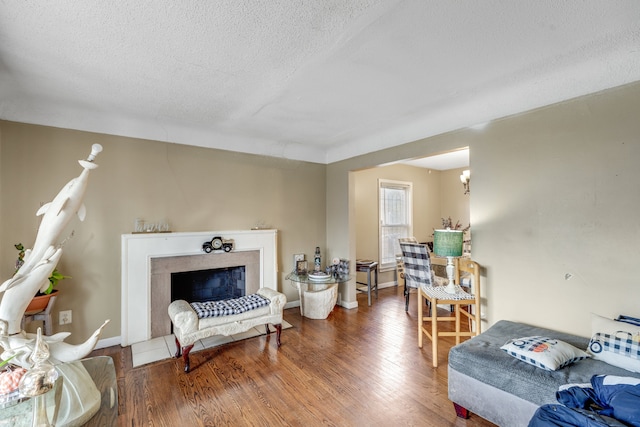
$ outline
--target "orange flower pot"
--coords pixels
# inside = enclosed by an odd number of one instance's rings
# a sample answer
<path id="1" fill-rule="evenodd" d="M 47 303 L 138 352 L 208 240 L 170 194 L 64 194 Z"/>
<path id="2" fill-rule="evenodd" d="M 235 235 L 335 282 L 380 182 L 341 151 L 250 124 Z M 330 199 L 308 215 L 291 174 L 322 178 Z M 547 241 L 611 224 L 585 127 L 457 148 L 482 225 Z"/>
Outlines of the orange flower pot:
<path id="1" fill-rule="evenodd" d="M 36 313 L 45 310 L 48 304 L 51 297 L 57 294 L 58 290 L 54 290 L 51 294 L 37 296 L 33 298 L 28 306 L 25 311 L 27 313 Z"/>

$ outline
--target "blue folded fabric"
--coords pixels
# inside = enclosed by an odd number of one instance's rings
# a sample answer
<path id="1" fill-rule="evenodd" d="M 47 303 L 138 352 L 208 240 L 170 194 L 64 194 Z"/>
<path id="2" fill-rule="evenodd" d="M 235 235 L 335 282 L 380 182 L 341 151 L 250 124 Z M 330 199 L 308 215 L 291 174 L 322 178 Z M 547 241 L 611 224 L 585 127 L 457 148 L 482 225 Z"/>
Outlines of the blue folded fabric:
<path id="1" fill-rule="evenodd" d="M 557 399 L 562 405 L 543 405 L 536 413 L 530 422 L 528 427 L 536 427 L 545 425 L 560 426 L 578 426 L 582 427 L 601 426 L 627 426 L 640 427 L 640 379 L 632 377 L 625 377 L 609 375 L 594 375 L 590 382 L 591 388 L 587 385 L 570 385 L 559 390 L 556 395 Z"/>
<path id="2" fill-rule="evenodd" d="M 527 427 L 628 427 L 616 419 L 583 409 L 570 408 L 557 404 L 547 404 L 538 408 L 529 423 Z"/>
<path id="3" fill-rule="evenodd" d="M 617 319 L 615 320 L 622 322 L 628 323 L 636 326 L 640 326 L 640 319 L 638 318 L 633 317 L 624 315 L 619 315 Z"/>

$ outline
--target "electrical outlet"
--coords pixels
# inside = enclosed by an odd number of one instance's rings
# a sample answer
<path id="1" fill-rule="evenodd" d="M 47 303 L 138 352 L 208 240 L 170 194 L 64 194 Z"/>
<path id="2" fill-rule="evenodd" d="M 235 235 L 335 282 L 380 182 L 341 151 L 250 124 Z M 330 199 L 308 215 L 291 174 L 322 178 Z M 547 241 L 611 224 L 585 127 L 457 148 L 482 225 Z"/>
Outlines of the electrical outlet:
<path id="1" fill-rule="evenodd" d="M 65 311 L 60 311 L 59 314 L 59 323 L 60 325 L 71 324 L 72 322 L 72 312 L 71 310 L 67 310 Z"/>

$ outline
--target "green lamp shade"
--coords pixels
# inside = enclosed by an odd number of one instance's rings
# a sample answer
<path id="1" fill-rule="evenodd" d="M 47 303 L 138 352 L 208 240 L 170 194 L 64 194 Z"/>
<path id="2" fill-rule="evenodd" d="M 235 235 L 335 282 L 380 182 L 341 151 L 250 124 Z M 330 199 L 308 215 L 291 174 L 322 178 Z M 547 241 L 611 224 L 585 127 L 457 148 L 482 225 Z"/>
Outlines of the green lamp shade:
<path id="1" fill-rule="evenodd" d="M 433 250 L 435 255 L 443 257 L 451 256 L 456 257 L 462 256 L 463 250 L 463 232 L 459 230 L 434 230 L 434 241 Z"/>

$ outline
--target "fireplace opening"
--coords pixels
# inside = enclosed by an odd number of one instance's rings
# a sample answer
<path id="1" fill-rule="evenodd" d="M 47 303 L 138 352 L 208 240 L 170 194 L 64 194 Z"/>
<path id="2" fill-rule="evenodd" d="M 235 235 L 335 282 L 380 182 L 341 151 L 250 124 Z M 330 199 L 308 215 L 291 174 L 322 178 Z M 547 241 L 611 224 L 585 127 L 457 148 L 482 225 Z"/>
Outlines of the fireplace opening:
<path id="1" fill-rule="evenodd" d="M 172 275 L 177 273 L 206 271 L 213 269 L 224 269 L 244 266 L 244 293 L 235 294 L 241 296 L 255 293 L 261 287 L 262 281 L 261 277 L 262 271 L 261 250 L 253 249 L 243 251 L 235 250 L 228 253 L 210 254 L 205 253 L 168 256 L 149 257 L 150 268 L 149 277 L 150 302 L 149 306 L 150 324 L 151 331 L 150 338 L 162 337 L 171 334 L 172 328 L 171 322 L 167 312 L 169 306 L 172 301 L 181 297 L 172 297 Z M 205 297 L 193 298 L 189 295 L 183 295 L 182 299 L 192 303 L 199 299 L 206 299 L 211 300 L 215 298 L 210 293 Z M 198 278 L 197 282 L 206 282 L 206 279 Z M 187 279 L 187 286 L 192 286 Z"/>
<path id="2" fill-rule="evenodd" d="M 246 272 L 245 266 L 236 266 L 234 267 L 228 267 L 202 270 L 178 272 L 171 273 L 171 301 L 180 299 L 185 300 L 190 303 L 193 302 L 216 301 L 244 296 L 246 292 Z"/>

